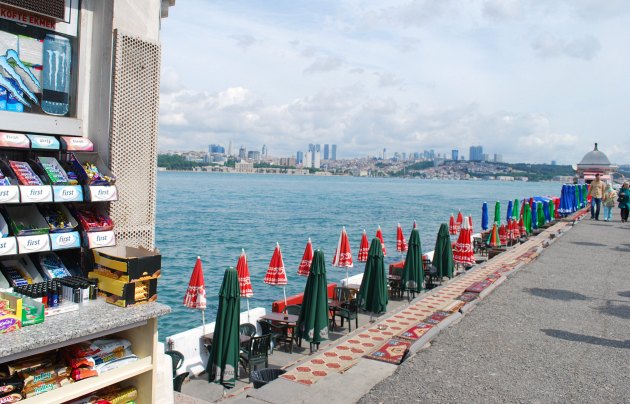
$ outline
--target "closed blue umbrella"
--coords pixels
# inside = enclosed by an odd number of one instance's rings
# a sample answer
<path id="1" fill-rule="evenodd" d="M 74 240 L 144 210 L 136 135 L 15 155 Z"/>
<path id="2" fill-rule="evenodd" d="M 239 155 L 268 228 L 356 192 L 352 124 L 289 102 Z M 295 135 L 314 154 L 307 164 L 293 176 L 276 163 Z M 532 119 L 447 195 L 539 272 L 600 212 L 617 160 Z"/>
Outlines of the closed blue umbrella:
<path id="1" fill-rule="evenodd" d="M 531 219 L 532 227 L 533 229 L 537 229 L 538 227 L 537 221 L 538 223 L 537 216 L 537 203 L 535 202 L 531 204 L 531 211 L 532 221 Z"/>
<path id="2" fill-rule="evenodd" d="M 544 212 L 545 222 L 547 223 L 551 221 L 550 206 L 550 205 L 549 201 L 543 201 Z"/>
<path id="3" fill-rule="evenodd" d="M 506 222 L 509 222 L 512 217 L 513 206 L 513 202 L 510 200 L 509 199 L 508 203 L 506 215 Z"/>
<path id="4" fill-rule="evenodd" d="M 488 207 L 487 202 L 483 202 L 482 208 L 482 212 L 481 225 L 482 230 L 487 230 L 488 228 Z"/>

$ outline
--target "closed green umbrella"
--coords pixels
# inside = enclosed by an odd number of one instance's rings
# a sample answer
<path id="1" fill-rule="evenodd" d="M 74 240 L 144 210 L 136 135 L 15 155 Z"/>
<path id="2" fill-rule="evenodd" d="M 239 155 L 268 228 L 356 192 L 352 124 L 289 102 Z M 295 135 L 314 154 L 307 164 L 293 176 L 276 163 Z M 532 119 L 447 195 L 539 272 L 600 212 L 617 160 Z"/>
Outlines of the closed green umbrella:
<path id="1" fill-rule="evenodd" d="M 519 208 L 520 208 L 519 200 L 518 199 L 514 199 L 513 217 L 517 222 L 520 218 Z"/>
<path id="2" fill-rule="evenodd" d="M 500 225 L 501 223 L 500 205 L 500 201 L 496 201 L 495 206 L 494 218 L 494 222 L 498 224 L 496 225 Z"/>
<path id="3" fill-rule="evenodd" d="M 537 224 L 538 228 L 542 228 L 544 226 L 545 222 L 545 216 L 544 207 L 542 202 L 534 202 L 537 203 Z"/>
<path id="4" fill-rule="evenodd" d="M 422 291 L 422 284 L 424 277 L 422 262 L 422 255 L 421 242 L 418 230 L 413 228 L 408 243 L 408 248 L 405 260 L 402 279 L 402 288 L 415 296 L 415 293 Z"/>
<path id="5" fill-rule="evenodd" d="M 209 376 L 209 381 L 221 384 L 227 388 L 233 388 L 235 384 L 237 375 L 239 355 L 239 341 L 240 293 L 238 277 L 236 269 L 230 267 L 225 272 L 222 284 L 219 293 L 219 302 L 211 350 L 207 368 Z"/>
<path id="6" fill-rule="evenodd" d="M 443 223 L 440 227 L 438 233 L 435 246 L 432 264 L 437 270 L 437 272 L 441 279 L 445 276 L 452 278 L 453 276 L 454 264 L 452 248 L 447 224 Z"/>
<path id="7" fill-rule="evenodd" d="M 304 291 L 302 306 L 299 318 L 297 324 L 297 336 L 318 346 L 321 341 L 328 339 L 328 312 L 327 289 L 327 282 L 324 255 L 322 251 L 316 250 L 314 253 L 312 262 Z"/>
<path id="8" fill-rule="evenodd" d="M 550 200 L 549 203 L 549 210 L 550 220 L 552 223 L 555 219 L 555 205 L 554 200 Z"/>
<path id="9" fill-rule="evenodd" d="M 531 208 L 529 204 L 530 203 L 524 203 L 523 212 L 523 223 L 527 234 L 531 234 L 532 232 L 532 221 Z"/>
<path id="10" fill-rule="evenodd" d="M 359 306 L 372 314 L 376 314 L 385 312 L 387 308 L 388 300 L 387 284 L 381 243 L 378 238 L 374 238 L 371 242 L 367 260 L 359 292 Z"/>

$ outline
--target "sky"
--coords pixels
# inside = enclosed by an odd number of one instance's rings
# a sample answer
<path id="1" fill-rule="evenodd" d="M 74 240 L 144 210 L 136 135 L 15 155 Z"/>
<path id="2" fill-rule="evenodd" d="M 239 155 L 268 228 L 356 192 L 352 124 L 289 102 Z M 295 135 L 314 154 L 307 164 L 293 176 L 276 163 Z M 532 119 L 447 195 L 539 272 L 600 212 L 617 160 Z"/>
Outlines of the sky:
<path id="1" fill-rule="evenodd" d="M 288 0 L 179 0 L 162 22 L 162 68 L 161 72 L 159 150 L 207 150 L 209 144 L 231 145 L 259 151 L 265 143 L 271 156 L 286 157 L 307 149 L 309 143 L 337 144 L 337 158 L 380 156 L 384 147 L 389 155 L 434 149 L 438 153 L 449 153 L 455 148 L 468 159 L 470 145 L 481 145 L 490 156 L 498 152 L 506 162 L 577 164 L 596 142 L 614 164 L 630 164 L 630 2 L 625 0 Z"/>

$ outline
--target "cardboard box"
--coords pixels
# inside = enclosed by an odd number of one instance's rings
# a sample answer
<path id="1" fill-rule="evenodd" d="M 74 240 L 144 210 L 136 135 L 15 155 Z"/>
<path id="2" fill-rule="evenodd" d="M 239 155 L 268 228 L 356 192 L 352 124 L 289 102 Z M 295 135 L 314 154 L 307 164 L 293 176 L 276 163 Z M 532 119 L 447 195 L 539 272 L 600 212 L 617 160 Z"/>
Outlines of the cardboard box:
<path id="1" fill-rule="evenodd" d="M 96 264 L 111 270 L 126 273 L 130 282 L 147 279 L 158 278 L 161 272 L 161 254 L 147 249 L 123 246 L 99 248 L 93 250 L 94 258 Z"/>
<path id="2" fill-rule="evenodd" d="M 138 304 L 145 303 L 157 300 L 157 279 L 152 279 L 145 281 L 141 281 L 128 283 L 107 277 L 95 272 L 89 272 L 88 278 L 98 279 L 99 293 L 106 298 L 106 302 L 122 307 L 128 307 Z"/>
<path id="3" fill-rule="evenodd" d="M 8 293 L 0 292 L 0 299 L 7 302 L 8 306 L 15 313 L 9 314 L 0 314 L 0 334 L 16 330 L 22 327 L 22 299 L 18 297 Z"/>
<path id="4" fill-rule="evenodd" d="M 43 322 L 45 317 L 45 312 L 43 304 L 29 297 L 19 295 L 22 300 L 22 327 L 38 324 Z"/>

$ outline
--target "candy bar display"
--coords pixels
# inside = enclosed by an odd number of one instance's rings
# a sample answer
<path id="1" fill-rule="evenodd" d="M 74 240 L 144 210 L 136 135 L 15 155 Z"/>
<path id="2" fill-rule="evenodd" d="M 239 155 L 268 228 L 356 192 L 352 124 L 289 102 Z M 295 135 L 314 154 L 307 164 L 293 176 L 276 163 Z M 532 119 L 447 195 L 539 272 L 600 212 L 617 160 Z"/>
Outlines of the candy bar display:
<path id="1" fill-rule="evenodd" d="M 61 204 L 44 204 L 40 206 L 40 211 L 49 226 L 51 233 L 58 233 L 74 231 L 79 224 L 74 220 L 65 206 Z"/>
<path id="2" fill-rule="evenodd" d="M 20 206 L 6 206 L 7 218 L 14 235 L 19 236 L 24 236 L 42 234 L 47 234 L 49 231 L 49 226 L 48 224 L 35 205 L 24 205 Z"/>
<path id="3" fill-rule="evenodd" d="M 39 255 L 37 261 L 44 274 L 50 279 L 61 278 L 71 276 L 71 274 L 59 257 L 53 252 L 46 252 Z"/>
<path id="4" fill-rule="evenodd" d="M 100 158 L 97 153 L 73 153 L 70 160 L 71 160 L 73 167 L 73 171 L 75 171 L 84 185 L 95 186 L 109 186 L 115 184 L 115 177 L 107 168 Z"/>
<path id="5" fill-rule="evenodd" d="M 38 157 L 38 162 L 45 172 L 48 178 L 50 179 L 51 185 L 77 185 L 78 183 L 76 176 L 73 172 L 74 179 L 70 179 L 68 175 L 56 159 L 52 157 Z"/>
<path id="6" fill-rule="evenodd" d="M 40 177 L 36 175 L 33 170 L 27 162 L 17 161 L 10 160 L 9 163 L 18 180 L 21 185 L 36 186 L 40 186 L 44 184 Z"/>
<path id="7" fill-rule="evenodd" d="M 24 270 L 24 269 L 16 265 L 2 265 L 1 271 L 12 287 L 23 286 L 32 283 L 32 279 Z"/>
<path id="8" fill-rule="evenodd" d="M 6 186 L 11 185 L 9 178 L 5 176 L 5 175 L 0 168 L 0 186 Z"/>
<path id="9" fill-rule="evenodd" d="M 66 365 L 56 360 L 56 355 L 47 353 L 43 355 L 38 355 L 9 363 L 5 371 L 8 377 L 6 380 L 11 382 L 9 385 L 12 389 L 11 394 L 15 394 L 15 399 L 24 399 L 33 397 L 46 392 L 51 391 L 73 382 L 70 376 L 70 368 Z"/>
<path id="10" fill-rule="evenodd" d="M 97 211 L 95 207 L 87 205 L 75 205 L 72 212 L 81 225 L 83 230 L 88 232 L 99 231 L 106 231 L 113 230 L 114 224 L 112 220 L 105 214 Z"/>

